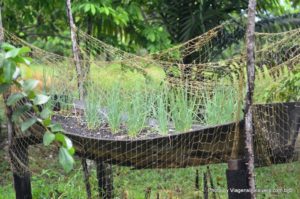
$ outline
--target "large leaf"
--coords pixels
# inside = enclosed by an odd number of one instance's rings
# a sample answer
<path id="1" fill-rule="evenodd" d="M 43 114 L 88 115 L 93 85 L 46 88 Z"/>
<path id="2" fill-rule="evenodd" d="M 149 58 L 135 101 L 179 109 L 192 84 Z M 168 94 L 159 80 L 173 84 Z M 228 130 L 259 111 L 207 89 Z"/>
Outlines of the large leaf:
<path id="1" fill-rule="evenodd" d="M 23 48 L 15 48 L 10 50 L 5 54 L 5 58 L 14 58 L 19 55 L 21 55 L 25 53 L 30 52 L 30 48 L 26 47 L 21 47 Z"/>
<path id="2" fill-rule="evenodd" d="M 51 97 L 41 94 L 37 94 L 39 95 L 36 95 L 33 101 L 34 105 L 41 105 L 47 103 L 50 98 Z"/>
<path id="3" fill-rule="evenodd" d="M 25 113 L 30 110 L 31 106 L 30 104 L 27 104 L 17 107 L 15 111 L 13 112 L 12 119 L 14 122 L 18 121 L 19 117 Z"/>
<path id="4" fill-rule="evenodd" d="M 27 53 L 31 51 L 29 47 L 24 46 L 20 48 L 18 56 L 19 55 L 21 55 Z"/>
<path id="5" fill-rule="evenodd" d="M 14 46 L 8 43 L 3 43 L 1 46 L 1 48 L 5 50 L 6 51 L 7 51 L 11 50 L 15 48 Z"/>
<path id="6" fill-rule="evenodd" d="M 12 94 L 11 94 L 7 100 L 7 105 L 10 106 L 17 104 L 15 103 L 17 102 L 21 99 L 25 97 L 24 93 L 14 93 Z"/>
<path id="7" fill-rule="evenodd" d="M 50 117 L 52 112 L 51 111 L 49 108 L 45 107 L 40 114 L 40 115 L 42 119 L 46 119 Z"/>
<path id="8" fill-rule="evenodd" d="M 12 58 L 16 57 L 19 53 L 20 49 L 19 48 L 15 48 L 10 50 L 5 54 L 5 58 L 7 58 L 5 59 Z"/>
<path id="9" fill-rule="evenodd" d="M 27 92 L 33 90 L 38 85 L 39 81 L 38 80 L 28 79 L 30 80 L 25 80 L 23 84 L 23 88 L 25 92 Z"/>
<path id="10" fill-rule="evenodd" d="M 55 134 L 52 133 L 48 131 L 44 134 L 43 139 L 43 144 L 46 146 L 50 145 L 55 139 Z"/>
<path id="11" fill-rule="evenodd" d="M 37 122 L 37 119 L 35 118 L 31 118 L 21 123 L 21 131 L 24 132 L 30 128 L 31 126 Z"/>
<path id="12" fill-rule="evenodd" d="M 4 79 L 7 83 L 8 82 L 12 81 L 13 75 L 16 69 L 16 67 L 15 63 L 7 60 L 5 60 L 4 63 L 3 71 L 4 75 Z"/>
<path id="13" fill-rule="evenodd" d="M 66 172 L 68 172 L 72 170 L 73 168 L 74 162 L 75 164 L 73 157 L 72 157 L 67 149 L 63 147 L 61 147 L 59 151 L 59 161 L 62 166 Z"/>

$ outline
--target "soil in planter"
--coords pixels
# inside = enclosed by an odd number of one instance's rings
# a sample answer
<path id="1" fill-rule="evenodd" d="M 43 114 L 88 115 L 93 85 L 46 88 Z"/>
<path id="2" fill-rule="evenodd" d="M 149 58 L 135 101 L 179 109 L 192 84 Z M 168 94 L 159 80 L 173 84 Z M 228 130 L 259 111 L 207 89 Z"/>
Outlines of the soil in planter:
<path id="1" fill-rule="evenodd" d="M 153 128 L 149 127 L 144 128 L 141 132 L 138 133 L 136 137 L 132 137 L 128 135 L 128 131 L 124 125 L 121 126 L 119 131 L 116 133 L 112 133 L 107 123 L 101 124 L 103 125 L 99 128 L 95 129 L 90 129 L 87 127 L 87 123 L 85 122 L 83 117 L 70 116 L 66 116 L 58 115 L 59 114 L 52 116 L 52 121 L 55 122 L 60 123 L 64 129 L 68 132 L 73 134 L 77 134 L 92 137 L 110 139 L 120 140 L 127 139 L 139 139 L 150 138 L 161 137 L 166 136 L 161 134 Z M 200 129 L 204 127 L 202 127 L 198 125 L 194 125 L 192 130 Z M 167 135 L 173 135 L 176 133 L 174 129 L 170 129 L 170 133 Z"/>

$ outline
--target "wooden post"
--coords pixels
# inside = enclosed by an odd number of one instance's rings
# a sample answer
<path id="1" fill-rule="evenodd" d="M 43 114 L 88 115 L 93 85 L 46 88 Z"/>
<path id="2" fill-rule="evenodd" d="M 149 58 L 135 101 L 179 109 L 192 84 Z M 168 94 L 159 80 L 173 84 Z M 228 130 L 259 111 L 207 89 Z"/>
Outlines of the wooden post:
<path id="1" fill-rule="evenodd" d="M 90 173 L 89 173 L 87 164 L 86 159 L 81 158 L 83 159 L 81 161 L 84 177 L 84 181 L 86 189 L 87 195 L 87 199 L 91 199 L 92 197 L 91 191 L 91 187 L 89 181 L 89 177 Z"/>
<path id="2" fill-rule="evenodd" d="M 196 191 L 199 191 L 200 187 L 199 182 L 199 171 L 200 170 L 196 169 L 196 173 L 195 182 L 195 187 Z"/>
<path id="3" fill-rule="evenodd" d="M 70 30 L 72 45 L 72 49 L 77 75 L 77 82 L 79 93 L 79 98 L 83 103 L 84 97 L 84 73 L 83 68 L 80 62 L 80 54 L 77 42 L 76 32 L 76 28 L 73 19 L 71 8 L 71 0 L 66 0 L 66 6 L 67 14 L 69 21 Z M 84 176 L 84 180 L 86 188 L 87 196 L 89 198 L 91 198 L 91 192 L 89 178 L 89 172 L 87 166 L 86 159 L 83 158 L 82 161 L 81 160 Z"/>
<path id="4" fill-rule="evenodd" d="M 252 108 L 254 88 L 255 72 L 255 56 L 254 52 L 255 48 L 255 20 L 256 0 L 249 0 L 248 9 L 248 20 L 246 36 L 247 56 L 247 88 L 246 86 L 247 92 L 245 102 L 245 130 L 246 138 L 245 143 L 247 154 L 248 161 L 247 162 L 249 179 L 249 186 L 252 199 L 256 199 L 255 192 L 254 166 L 254 160 L 253 137 L 254 133 L 253 124 L 253 117 Z"/>
<path id="5" fill-rule="evenodd" d="M 208 199 L 209 196 L 208 189 L 207 174 L 208 173 L 204 172 L 203 177 L 203 189 L 204 199 Z"/>
<path id="6" fill-rule="evenodd" d="M 247 167 L 244 160 L 239 159 L 235 159 L 233 160 L 229 160 L 228 163 L 228 168 L 226 171 L 227 184 L 228 194 L 228 198 L 231 199 L 250 199 L 252 195 L 248 192 L 242 191 L 244 192 L 238 192 L 235 190 L 245 190 L 249 189 L 248 176 Z"/>
<path id="7" fill-rule="evenodd" d="M 20 140 L 14 140 L 13 146 L 12 144 L 9 149 L 9 153 L 11 161 L 11 167 L 13 171 L 14 186 L 16 194 L 16 199 L 30 199 L 32 198 L 31 185 L 31 178 L 28 163 L 29 163 L 28 154 L 28 145 Z"/>
<path id="8" fill-rule="evenodd" d="M 113 197 L 113 179 L 112 166 L 109 164 L 105 163 L 100 160 L 96 160 L 97 177 L 98 181 L 98 187 L 100 198 L 105 199 L 112 199 Z"/>
<path id="9" fill-rule="evenodd" d="M 14 135 L 14 126 L 12 120 L 12 111 L 11 107 L 7 106 L 6 102 L 11 93 L 9 89 L 7 92 L 3 93 L 3 97 L 7 122 L 8 143 L 9 145 L 9 154 L 11 162 L 11 166 L 13 174 L 14 186 L 16 194 L 16 199 L 31 199 L 32 197 L 31 188 L 30 173 L 27 168 L 28 168 L 28 158 L 27 147 L 26 143 L 20 143 L 15 140 Z M 0 5 L 0 46 L 4 41 L 4 33 L 2 21 L 2 16 L 1 12 L 2 8 L 2 5 Z"/>
<path id="10" fill-rule="evenodd" d="M 207 166 L 207 172 L 208 178 L 210 182 L 211 189 L 213 189 L 214 191 L 215 187 L 213 182 L 213 178 L 211 173 L 210 170 L 209 166 Z M 216 199 L 216 192 L 213 191 L 212 193 L 213 197 L 213 199 Z"/>
<path id="11" fill-rule="evenodd" d="M 72 44 L 72 48 L 73 56 L 76 68 L 77 76 L 77 81 L 79 92 L 79 96 L 80 100 L 83 100 L 84 98 L 84 80 L 83 78 L 84 72 L 80 62 L 80 54 L 77 42 L 76 32 L 76 28 L 74 23 L 71 8 L 71 2 L 70 0 L 66 0 L 67 15 L 69 20 L 70 31 Z"/>

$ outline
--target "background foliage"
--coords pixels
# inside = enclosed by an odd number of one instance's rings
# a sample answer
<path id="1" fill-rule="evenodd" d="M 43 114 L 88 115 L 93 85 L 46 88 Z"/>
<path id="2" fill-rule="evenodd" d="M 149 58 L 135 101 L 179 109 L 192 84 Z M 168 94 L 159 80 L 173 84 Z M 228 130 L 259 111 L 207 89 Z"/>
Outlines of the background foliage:
<path id="1" fill-rule="evenodd" d="M 145 49 L 149 52 L 154 52 L 169 47 L 170 45 L 188 40 L 210 29 L 227 20 L 233 20 L 237 23 L 244 29 L 244 25 L 240 17 L 246 14 L 247 1 L 243 0 L 232 1 L 228 0 L 220 1 L 212 0 L 152 0 L 148 1 L 144 0 L 105 0 L 101 1 L 93 0 L 72 0 L 72 7 L 77 27 L 91 35 L 111 44 L 132 52 L 136 52 L 141 54 L 145 53 Z M 60 0 L 47 1 L 25 0 L 20 0 L 16 4 L 14 0 L 2 0 L 3 14 L 3 24 L 6 29 L 17 34 L 26 40 L 34 43 L 44 49 L 56 52 L 62 54 L 70 54 L 70 48 L 69 29 L 66 16 L 65 2 Z M 297 18 L 299 10 L 299 0 L 272 0 L 268 1 L 258 0 L 258 20 L 257 29 L 267 31 L 277 31 L 297 26 L 300 24 Z"/>

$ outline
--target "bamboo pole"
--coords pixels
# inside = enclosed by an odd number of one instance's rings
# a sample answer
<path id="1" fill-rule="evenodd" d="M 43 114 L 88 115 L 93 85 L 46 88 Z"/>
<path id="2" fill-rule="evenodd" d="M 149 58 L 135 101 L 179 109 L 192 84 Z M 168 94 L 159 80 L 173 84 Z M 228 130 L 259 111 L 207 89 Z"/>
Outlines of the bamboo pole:
<path id="1" fill-rule="evenodd" d="M 255 73 L 255 56 L 254 52 L 255 48 L 255 18 L 256 0 L 249 0 L 248 9 L 248 20 L 246 36 L 247 56 L 247 87 L 246 85 L 247 92 L 245 102 L 245 135 L 246 133 L 245 146 L 246 148 L 248 161 L 247 164 L 249 180 L 249 186 L 252 199 L 256 199 L 255 192 L 255 187 L 254 164 L 254 160 L 253 137 L 254 132 L 253 125 L 253 114 L 252 110 L 253 98 L 254 87 Z"/>

